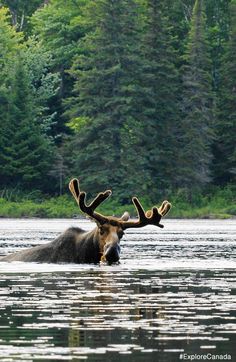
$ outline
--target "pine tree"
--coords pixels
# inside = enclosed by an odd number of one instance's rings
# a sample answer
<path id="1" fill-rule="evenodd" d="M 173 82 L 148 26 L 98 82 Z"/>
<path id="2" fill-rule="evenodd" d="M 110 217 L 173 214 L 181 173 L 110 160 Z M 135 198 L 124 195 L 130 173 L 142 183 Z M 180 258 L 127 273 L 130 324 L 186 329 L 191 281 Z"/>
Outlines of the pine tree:
<path id="1" fill-rule="evenodd" d="M 1 85 L 0 88 L 0 185 L 4 186 L 6 182 L 5 175 L 3 168 L 6 162 L 4 151 L 5 151 L 5 145 L 9 142 L 7 129 L 8 131 L 9 117 L 8 111 L 9 109 L 9 94 L 8 90 L 5 85 Z"/>
<path id="2" fill-rule="evenodd" d="M 12 72 L 14 59 L 16 58 L 18 53 L 23 46 L 22 43 L 22 34 L 17 32 L 10 24 L 10 17 L 8 9 L 2 7 L 0 10 L 0 181 L 2 185 L 4 185 L 5 177 L 3 169 L 5 162 L 4 145 L 9 144 L 10 137 L 8 135 L 8 126 L 10 121 L 9 117 L 10 101 L 11 94 L 10 83 L 11 76 L 10 75 Z"/>
<path id="3" fill-rule="evenodd" d="M 46 187 L 45 175 L 47 175 L 49 171 L 52 158 L 52 147 L 41 131 L 40 126 L 36 121 L 35 106 L 30 81 L 23 62 L 19 55 L 18 61 L 15 61 L 15 67 L 13 71 L 11 80 L 9 82 L 10 85 L 7 100 L 8 110 L 3 130 L 4 137 L 1 141 L 1 147 L 2 151 L 1 158 L 1 182 L 8 185 L 18 185 L 24 188 L 34 189 L 36 186 L 40 188 Z"/>
<path id="4" fill-rule="evenodd" d="M 228 38 L 229 27 L 230 13 L 230 6 L 231 0 L 207 0 L 206 3 L 206 10 L 207 18 L 206 22 L 209 42 L 210 46 L 210 50 L 212 62 L 213 84 L 214 90 L 218 91 L 219 83 L 220 70 L 223 58 L 222 56 L 224 53 L 224 45 Z"/>
<path id="5" fill-rule="evenodd" d="M 142 62 L 140 52 L 140 37 L 138 25 L 138 8 L 135 1 L 121 0 L 111 1 L 100 0 L 91 2 L 91 17 L 95 20 L 96 30 L 92 33 L 87 35 L 81 46 L 83 52 L 75 61 L 72 72 L 76 79 L 74 92 L 75 96 L 69 103 L 70 108 L 67 113 L 70 117 L 72 126 L 77 129 L 75 145 L 76 152 L 75 159 L 75 173 L 83 177 L 89 191 L 96 190 L 108 185 L 114 189 L 122 191 L 122 199 L 143 188 L 141 180 L 144 175 L 144 171 L 139 171 L 141 167 L 141 154 L 142 150 L 138 149 L 140 117 L 142 105 L 142 90 L 140 79 Z"/>
<path id="6" fill-rule="evenodd" d="M 211 73 L 211 66 L 208 43 L 207 44 L 205 29 L 205 17 L 203 0 L 196 0 L 193 13 L 189 38 L 185 55 L 186 64 L 183 68 L 183 95 L 181 105 L 183 118 L 180 131 L 181 149 L 180 166 L 178 169 L 180 186 L 187 189 L 191 193 L 195 190 L 200 189 L 210 181 L 210 172 L 209 170 L 212 157 L 211 147 L 213 138 L 213 130 L 214 108 Z"/>
<path id="7" fill-rule="evenodd" d="M 229 40 L 226 46 L 226 50 L 222 60 L 221 75 L 220 88 L 218 100 L 218 113 L 217 134 L 217 138 L 214 149 L 214 156 L 215 156 L 213 165 L 215 180 L 218 184 L 224 184 L 235 181 L 236 177 L 236 144 L 235 140 L 236 128 L 236 61 L 235 63 L 236 55 L 236 2 L 234 1 L 231 5 L 230 10 L 231 18 L 230 35 Z"/>
<path id="8" fill-rule="evenodd" d="M 177 157 L 176 129 L 179 116 L 178 106 L 179 82 L 179 76 L 176 65 L 177 54 L 173 46 L 174 41 L 168 19 L 165 15 L 165 1 L 153 0 L 147 0 L 146 31 L 144 38 L 144 52 L 145 64 L 143 74 L 143 79 L 145 86 L 146 93 L 145 104 L 145 134 L 147 158 L 147 166 L 150 179 L 150 186 L 153 196 L 157 199 L 157 193 L 161 191 L 166 190 L 175 184 L 176 167 Z"/>

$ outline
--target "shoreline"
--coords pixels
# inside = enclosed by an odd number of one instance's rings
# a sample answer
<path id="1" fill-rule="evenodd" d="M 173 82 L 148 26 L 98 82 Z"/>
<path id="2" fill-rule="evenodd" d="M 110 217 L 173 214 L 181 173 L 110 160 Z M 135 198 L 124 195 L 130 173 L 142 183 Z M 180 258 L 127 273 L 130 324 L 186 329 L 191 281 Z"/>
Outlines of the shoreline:
<path id="1" fill-rule="evenodd" d="M 83 214 L 79 211 L 79 207 L 71 197 L 66 195 L 48 198 L 41 198 L 33 200 L 25 198 L 19 199 L 10 199 L 0 198 L 0 218 L 58 218 L 66 218 L 83 219 Z M 228 192 L 223 190 L 221 192 L 206 196 L 201 195 L 195 199 L 195 201 L 191 203 L 183 197 L 172 196 L 168 197 L 172 205 L 172 207 L 165 219 L 236 219 L 236 199 L 235 192 Z M 105 215 L 113 215 L 120 216 L 126 211 L 128 211 L 132 218 L 136 218 L 136 211 L 134 206 L 131 201 L 129 205 L 121 205 L 119 201 L 115 199 L 101 205 L 97 211 L 102 213 Z M 146 212 L 151 207 L 156 205 L 150 202 L 142 202 L 142 198 L 141 202 Z"/>

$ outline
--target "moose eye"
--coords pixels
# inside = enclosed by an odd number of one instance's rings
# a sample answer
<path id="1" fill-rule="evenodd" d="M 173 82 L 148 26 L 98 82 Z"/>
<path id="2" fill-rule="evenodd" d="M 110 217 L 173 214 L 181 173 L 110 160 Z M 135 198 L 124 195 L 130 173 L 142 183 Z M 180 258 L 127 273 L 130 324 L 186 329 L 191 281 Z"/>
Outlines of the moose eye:
<path id="1" fill-rule="evenodd" d="M 104 228 L 101 227 L 99 230 L 101 235 L 103 235 L 105 232 Z"/>

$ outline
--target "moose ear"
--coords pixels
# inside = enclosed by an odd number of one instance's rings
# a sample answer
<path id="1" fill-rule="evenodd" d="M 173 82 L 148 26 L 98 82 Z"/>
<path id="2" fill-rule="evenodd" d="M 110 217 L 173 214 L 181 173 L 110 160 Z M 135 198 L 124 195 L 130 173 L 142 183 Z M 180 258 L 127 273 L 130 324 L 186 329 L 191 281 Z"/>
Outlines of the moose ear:
<path id="1" fill-rule="evenodd" d="M 128 212 L 127 211 L 125 212 L 124 213 L 121 217 L 120 220 L 124 221 L 128 221 L 130 218 L 130 216 Z"/>

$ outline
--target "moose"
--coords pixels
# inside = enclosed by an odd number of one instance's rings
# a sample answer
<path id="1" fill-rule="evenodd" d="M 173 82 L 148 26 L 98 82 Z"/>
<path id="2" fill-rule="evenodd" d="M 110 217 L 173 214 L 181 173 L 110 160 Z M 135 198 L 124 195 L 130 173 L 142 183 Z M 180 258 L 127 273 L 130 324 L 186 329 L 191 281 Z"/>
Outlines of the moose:
<path id="1" fill-rule="evenodd" d="M 147 225 L 154 225 L 161 228 L 165 227 L 160 222 L 161 218 L 167 214 L 171 207 L 171 204 L 165 200 L 159 208 L 155 207 L 145 212 L 140 202 L 136 196 L 132 198 L 133 203 L 137 211 L 138 219 L 130 220 L 129 212 L 125 212 L 120 218 L 113 216 L 105 216 L 95 211 L 97 207 L 111 195 L 111 190 L 107 190 L 98 194 L 89 205 L 86 201 L 86 193 L 80 190 L 78 179 L 72 179 L 69 184 L 69 188 L 79 206 L 80 210 L 91 219 L 96 222 L 97 226 L 91 231 L 85 231 L 77 227 L 72 227 L 68 229 L 56 239 L 49 243 L 37 246 L 2 257 L 0 261 L 10 262 L 15 261 L 49 263 L 92 263 L 96 264 L 100 262 L 106 262 L 110 264 L 119 262 L 120 256 L 120 241 L 123 236 L 126 229 L 143 227 Z"/>

